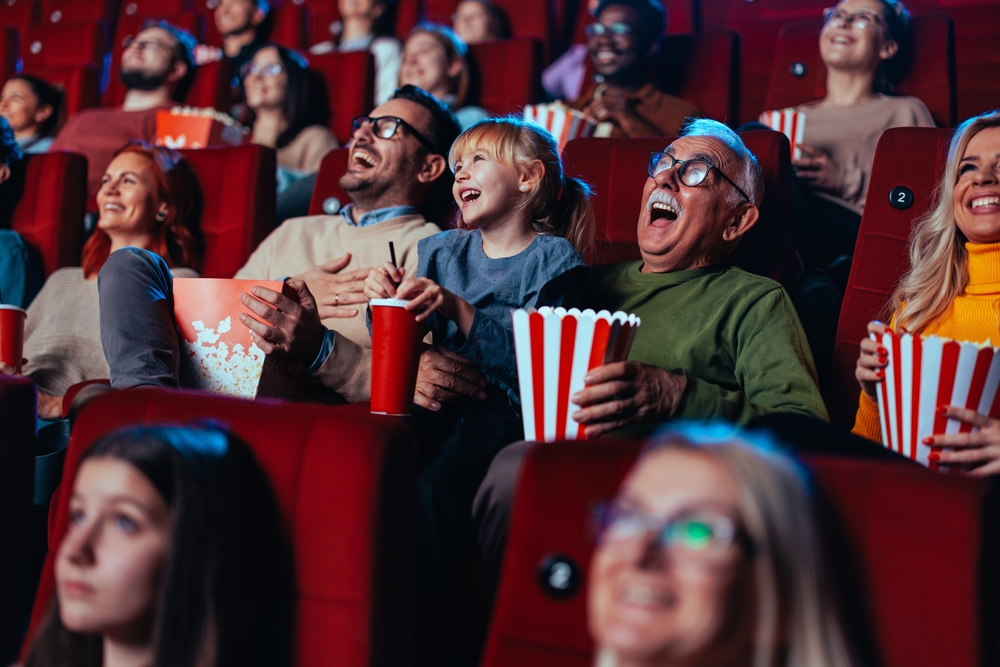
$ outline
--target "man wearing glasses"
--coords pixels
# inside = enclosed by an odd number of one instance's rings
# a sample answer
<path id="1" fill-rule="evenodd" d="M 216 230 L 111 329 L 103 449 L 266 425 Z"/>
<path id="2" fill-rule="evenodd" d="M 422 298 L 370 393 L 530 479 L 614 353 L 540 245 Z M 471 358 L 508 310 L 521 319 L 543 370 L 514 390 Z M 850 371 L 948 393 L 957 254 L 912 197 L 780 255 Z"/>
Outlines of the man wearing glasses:
<path id="1" fill-rule="evenodd" d="M 677 134 L 686 118 L 700 115 L 696 107 L 687 101 L 669 95 L 657 89 L 651 79 L 651 67 L 666 27 L 666 13 L 659 0 L 602 0 L 597 9 L 595 22 L 586 27 L 587 47 L 595 72 L 594 80 L 584 86 L 581 96 L 567 106 L 584 112 L 599 122 L 595 136 L 667 136 Z"/>
<path id="2" fill-rule="evenodd" d="M 88 194 L 93 197 L 99 188 L 101 179 L 115 152 L 130 141 L 140 139 L 151 143 L 156 139 L 155 116 L 157 111 L 183 100 L 194 74 L 193 51 L 197 41 L 189 33 L 165 21 L 150 23 L 129 41 L 122 53 L 118 75 L 127 91 L 121 108 L 94 108 L 81 111 L 69 119 L 51 147 L 52 151 L 71 151 L 84 154 L 88 161 Z"/>
<path id="3" fill-rule="evenodd" d="M 827 420 L 827 413 L 819 392 L 812 355 L 792 303 L 780 284 L 726 264 L 742 237 L 757 223 L 764 187 L 761 169 L 738 135 L 720 123 L 701 119 L 690 122 L 683 135 L 660 153 L 652 153 L 646 166 L 646 182 L 637 226 L 641 261 L 591 267 L 587 307 L 639 314 L 642 320 L 628 360 L 595 368 L 586 378 L 587 387 L 570 398 L 579 409 L 572 417 L 586 426 L 588 438 L 609 433 L 643 436 L 668 419 L 721 419 L 741 424 L 768 413 L 791 413 Z M 499 574 L 515 481 L 521 462 L 533 443 L 523 441 L 504 448 L 494 460 L 473 506 L 488 583 L 495 586 Z"/>

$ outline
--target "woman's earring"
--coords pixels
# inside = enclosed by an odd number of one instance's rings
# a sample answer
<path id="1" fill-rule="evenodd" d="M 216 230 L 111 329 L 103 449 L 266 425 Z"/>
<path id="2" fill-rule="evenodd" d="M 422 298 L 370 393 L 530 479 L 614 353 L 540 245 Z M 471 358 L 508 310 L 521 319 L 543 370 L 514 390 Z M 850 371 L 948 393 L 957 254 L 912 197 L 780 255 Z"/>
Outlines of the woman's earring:
<path id="1" fill-rule="evenodd" d="M 526 192 L 527 190 L 527 186 L 521 184 L 520 189 L 522 192 Z"/>
<path id="2" fill-rule="evenodd" d="M 158 211 L 155 215 L 156 220 L 160 222 L 164 222 L 165 221 L 167 217 L 166 213 L 162 211 Z"/>

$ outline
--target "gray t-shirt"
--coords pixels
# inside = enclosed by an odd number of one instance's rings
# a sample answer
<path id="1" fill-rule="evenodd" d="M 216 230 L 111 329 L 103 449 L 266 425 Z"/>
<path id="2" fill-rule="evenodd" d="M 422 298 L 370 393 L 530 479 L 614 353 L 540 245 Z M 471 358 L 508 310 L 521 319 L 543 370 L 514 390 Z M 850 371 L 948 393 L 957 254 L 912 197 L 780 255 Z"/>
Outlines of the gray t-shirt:
<path id="1" fill-rule="evenodd" d="M 418 244 L 418 276 L 429 278 L 474 306 L 477 311 L 467 340 L 453 321 L 434 313 L 426 322 L 435 344 L 441 345 L 474 362 L 490 382 L 498 386 L 519 404 L 511 312 L 519 308 L 546 306 L 575 306 L 578 287 L 586 271 L 586 265 L 569 241 L 561 237 L 539 234 L 525 250 L 514 256 L 494 259 L 487 257 L 482 248 L 482 236 L 479 230 L 453 229 L 421 240 Z"/>

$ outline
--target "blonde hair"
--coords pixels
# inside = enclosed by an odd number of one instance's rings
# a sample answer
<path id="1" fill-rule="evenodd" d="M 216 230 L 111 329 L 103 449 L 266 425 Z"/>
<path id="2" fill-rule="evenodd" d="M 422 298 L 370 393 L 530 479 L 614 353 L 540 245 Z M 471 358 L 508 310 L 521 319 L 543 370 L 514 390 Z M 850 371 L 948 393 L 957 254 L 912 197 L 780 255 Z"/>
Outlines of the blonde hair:
<path id="1" fill-rule="evenodd" d="M 652 441 L 645 453 L 671 448 L 694 452 L 710 458 L 729 471 L 740 490 L 740 519 L 753 545 L 750 557 L 755 576 L 756 604 L 753 667 L 849 667 L 856 664 L 842 626 L 832 584 L 825 565 L 810 487 L 806 473 L 793 459 L 780 451 L 767 436 L 757 433 L 744 433 L 730 426 L 681 423 Z M 612 667 L 615 662 L 606 650 L 598 654 L 597 665 Z"/>
<path id="2" fill-rule="evenodd" d="M 947 311 L 957 296 L 963 293 L 968 283 L 968 255 L 964 245 L 967 239 L 958 227 L 954 216 L 953 195 L 958 178 L 959 164 L 971 139 L 983 129 L 1000 127 L 1000 112 L 995 111 L 966 120 L 955 129 L 950 143 L 945 171 L 935 190 L 936 203 L 933 209 L 916 222 L 909 244 L 910 269 L 901 280 L 891 299 L 891 306 L 896 326 L 902 326 L 914 333 L 918 333 Z"/>
<path id="3" fill-rule="evenodd" d="M 544 174 L 538 186 L 524 196 L 519 198 L 518 209 L 527 212 L 537 232 L 566 238 L 583 258 L 588 260 L 594 240 L 595 218 L 590 196 L 590 187 L 583 180 L 565 176 L 559 151 L 554 138 L 547 130 L 514 117 L 484 119 L 461 134 L 453 145 L 449 154 L 449 165 L 453 168 L 462 157 L 476 150 L 484 150 L 500 164 L 513 169 L 520 175 L 526 172 L 532 162 L 539 160 L 544 164 Z M 466 226 L 459 211 L 458 223 L 462 228 Z"/>

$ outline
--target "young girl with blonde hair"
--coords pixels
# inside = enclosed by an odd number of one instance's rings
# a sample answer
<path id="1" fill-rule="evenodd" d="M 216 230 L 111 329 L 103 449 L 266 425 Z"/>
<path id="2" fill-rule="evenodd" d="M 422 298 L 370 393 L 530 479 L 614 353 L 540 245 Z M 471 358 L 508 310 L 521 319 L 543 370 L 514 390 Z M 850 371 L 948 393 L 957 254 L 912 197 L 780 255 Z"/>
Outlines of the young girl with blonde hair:
<path id="1" fill-rule="evenodd" d="M 893 295 L 890 326 L 910 333 L 1000 345 L 1000 112 L 993 112 L 969 119 L 956 128 L 950 144 L 944 175 L 938 186 L 935 207 L 917 223 L 910 241 L 910 268 Z M 932 436 L 926 444 L 935 446 L 930 459 L 945 465 L 961 465 L 977 476 L 1000 473 L 1000 421 L 954 406 L 940 406 L 949 417 L 981 428 L 977 433 Z M 876 385 L 884 379 L 888 353 L 880 344 L 867 338 L 861 342 L 856 376 L 862 391 L 854 432 L 876 441 L 882 440 L 876 401 Z M 887 327 L 874 321 L 868 325 L 869 333 L 881 334 Z M 952 452 L 939 451 L 940 447 L 957 448 Z"/>
<path id="2" fill-rule="evenodd" d="M 523 437 L 513 343 L 511 310 L 524 307 L 575 305 L 576 288 L 586 269 L 583 259 L 593 240 L 594 217 L 587 184 L 565 176 L 556 143 L 548 131 L 511 117 L 483 120 L 461 135 L 450 150 L 449 161 L 455 173 L 453 194 L 460 207 L 457 228 L 419 241 L 416 275 L 387 263 L 371 272 L 364 287 L 367 297 L 409 299 L 408 306 L 431 332 L 435 343 L 471 361 L 486 377 L 479 400 L 460 404 L 432 402 L 432 411 L 415 407 L 410 422 L 419 440 L 420 471 L 417 483 L 418 533 L 416 659 L 416 665 L 473 664 L 477 655 L 476 639 L 480 635 L 474 603 L 467 597 L 469 569 L 477 544 L 470 510 L 475 493 L 495 455 L 506 445 Z"/>

